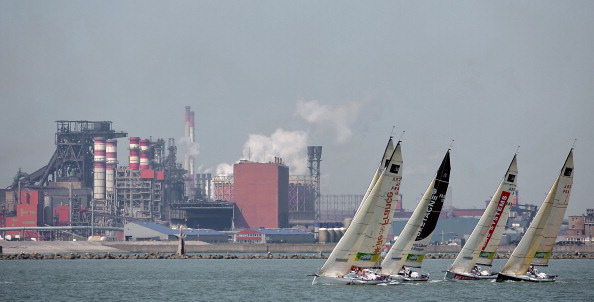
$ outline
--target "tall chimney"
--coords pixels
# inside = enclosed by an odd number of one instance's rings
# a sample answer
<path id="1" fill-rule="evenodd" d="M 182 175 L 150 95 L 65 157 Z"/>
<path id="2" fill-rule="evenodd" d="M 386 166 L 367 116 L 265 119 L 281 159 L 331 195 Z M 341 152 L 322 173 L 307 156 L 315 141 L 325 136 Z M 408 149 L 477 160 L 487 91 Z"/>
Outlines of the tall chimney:
<path id="1" fill-rule="evenodd" d="M 140 165 L 140 169 L 143 170 L 149 169 L 149 147 L 150 141 L 147 139 L 142 139 L 139 144 L 140 148 L 140 162 L 139 160 Z"/>
<path id="2" fill-rule="evenodd" d="M 139 168 L 139 150 L 140 146 L 139 145 L 140 138 L 138 137 L 130 137 L 129 152 L 130 150 L 129 161 L 129 166 L 131 170 L 138 170 Z"/>
<path id="3" fill-rule="evenodd" d="M 109 139 L 106 143 L 106 194 L 113 194 L 115 185 L 115 171 L 117 167 L 117 140 L 113 139 Z"/>
<path id="4" fill-rule="evenodd" d="M 105 177 L 106 161 L 106 143 L 105 138 L 101 137 L 96 137 L 94 140 L 94 168 L 93 173 L 94 177 L 93 196 L 94 199 L 105 199 L 105 191 L 106 181 Z"/>

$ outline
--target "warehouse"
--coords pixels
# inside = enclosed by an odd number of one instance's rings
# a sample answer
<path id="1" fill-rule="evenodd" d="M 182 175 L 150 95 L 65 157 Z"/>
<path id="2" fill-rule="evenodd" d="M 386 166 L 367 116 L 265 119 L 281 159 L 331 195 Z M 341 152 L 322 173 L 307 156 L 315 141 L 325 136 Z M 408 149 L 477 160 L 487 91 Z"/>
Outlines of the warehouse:
<path id="1" fill-rule="evenodd" d="M 180 233 L 179 230 L 169 228 L 163 225 L 152 222 L 135 222 L 131 223 L 125 224 L 124 229 L 124 235 L 127 241 L 156 241 L 177 240 Z M 187 241 L 201 241 L 211 243 L 223 243 L 227 242 L 227 235 L 224 233 L 209 229 L 185 229 L 182 231 L 185 236 Z"/>
<path id="2" fill-rule="evenodd" d="M 247 229 L 239 232 L 234 235 L 234 242 L 239 243 L 314 243 L 314 234 L 296 229 L 273 229 L 259 228 L 257 229 Z"/>

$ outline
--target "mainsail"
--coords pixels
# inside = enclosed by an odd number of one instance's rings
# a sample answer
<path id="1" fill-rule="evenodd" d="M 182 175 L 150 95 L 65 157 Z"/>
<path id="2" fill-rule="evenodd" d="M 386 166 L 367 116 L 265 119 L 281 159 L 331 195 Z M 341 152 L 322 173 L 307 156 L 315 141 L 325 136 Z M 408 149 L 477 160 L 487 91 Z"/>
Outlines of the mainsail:
<path id="1" fill-rule="evenodd" d="M 400 141 L 391 153 L 386 157 L 391 146 L 389 142 L 383 157 L 385 164 L 380 165 L 380 172 L 374 184 L 372 179 L 371 189 L 365 196 L 350 225 L 344 235 L 338 243 L 329 257 L 318 273 L 321 276 L 335 277 L 348 273 L 352 266 L 363 267 L 377 267 L 382 247 L 383 248 L 392 223 L 393 215 L 399 191 L 402 174 L 402 159 Z"/>
<path id="2" fill-rule="evenodd" d="M 486 265 L 490 266 L 493 260 L 506 224 L 510 211 L 511 205 L 509 205 L 515 193 L 518 172 L 517 169 L 516 155 L 514 155 L 505 175 L 498 188 L 489 203 L 485 211 L 465 244 L 450 268 L 450 272 L 470 274 L 476 264 Z"/>
<path id="3" fill-rule="evenodd" d="M 385 257 L 381 265 L 383 275 L 384 274 L 396 275 L 403 266 L 416 267 L 420 267 L 425 255 L 427 245 L 429 244 L 440 214 L 447 191 L 450 173 L 450 150 L 448 150 L 440 165 L 436 175 L 428 187 L 423 197 L 420 201 L 400 235 Z"/>
<path id="4" fill-rule="evenodd" d="M 573 182 L 573 149 L 571 149 L 563 167 L 532 222 L 502 270 L 500 274 L 516 276 L 525 275 L 528 271 L 531 264 L 538 265 L 547 265 L 558 234 L 560 230 L 561 225 L 568 203 Z"/>
<path id="5" fill-rule="evenodd" d="M 362 200 L 367 199 L 373 188 L 377 182 L 383 171 L 388 165 L 394 151 L 393 137 L 390 136 L 383 155 L 381 159 L 374 175 L 364 195 Z M 360 207 L 364 205 L 364 202 L 361 202 L 355 214 L 359 211 Z"/>

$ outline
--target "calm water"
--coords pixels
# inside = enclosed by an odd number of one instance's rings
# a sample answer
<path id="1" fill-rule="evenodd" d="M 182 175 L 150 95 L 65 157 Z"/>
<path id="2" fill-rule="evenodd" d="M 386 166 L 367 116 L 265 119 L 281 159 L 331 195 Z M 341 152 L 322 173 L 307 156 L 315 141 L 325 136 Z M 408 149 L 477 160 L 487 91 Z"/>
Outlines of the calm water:
<path id="1" fill-rule="evenodd" d="M 32 260 L 0 261 L 0 301 L 190 301 L 409 301 L 594 301 L 594 260 L 552 260 L 547 271 L 560 275 L 557 282 L 545 284 L 477 281 L 442 281 L 443 272 L 453 260 L 425 260 L 423 269 L 431 274 L 432 281 L 424 283 L 413 283 L 388 286 L 311 286 L 312 277 L 305 276 L 317 271 L 325 260 L 290 260 L 286 259 L 256 260 L 131 260 Z M 498 269 L 504 264 L 504 260 L 496 260 L 494 268 Z"/>

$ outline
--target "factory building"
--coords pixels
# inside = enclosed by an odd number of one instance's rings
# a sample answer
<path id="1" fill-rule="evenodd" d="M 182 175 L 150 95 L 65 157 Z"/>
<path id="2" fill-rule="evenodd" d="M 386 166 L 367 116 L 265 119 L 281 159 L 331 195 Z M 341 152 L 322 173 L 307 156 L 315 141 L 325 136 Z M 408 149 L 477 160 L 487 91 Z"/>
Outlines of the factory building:
<path id="1" fill-rule="evenodd" d="M 279 186 L 279 171 L 275 170 L 274 165 L 281 165 L 288 170 L 279 157 L 275 158 L 275 162 L 269 163 L 257 163 L 246 161 L 241 161 L 234 166 L 234 176 L 213 176 L 212 181 L 213 195 L 215 200 L 225 201 L 234 203 L 239 212 L 234 214 L 235 227 L 277 227 L 281 225 L 291 226 L 312 226 L 319 218 L 320 208 L 320 166 L 322 150 L 322 146 L 308 146 L 308 163 L 309 175 L 289 175 L 287 187 Z M 273 202 L 271 198 L 256 197 L 260 194 L 267 194 L 278 199 L 278 203 Z M 352 209 L 347 211 L 351 216 L 358 203 Z M 243 219 L 247 213 L 251 224 Z M 265 217 L 261 223 L 253 223 L 259 221 L 261 217 Z M 240 176 L 236 171 L 239 166 Z M 255 196 L 253 200 L 249 200 L 251 196 Z M 274 208 L 270 208 L 270 204 L 274 204 Z M 243 208 L 240 203 L 244 204 Z"/>
<path id="2" fill-rule="evenodd" d="M 195 228 L 210 228 L 220 230 L 253 227 L 283 228 L 295 226 L 310 226 L 319 221 L 322 207 L 320 201 L 320 178 L 321 146 L 308 146 L 308 175 L 290 175 L 288 167 L 277 157 L 274 162 L 260 163 L 241 161 L 234 166 L 234 174 L 227 176 L 212 176 L 208 174 L 196 174 L 194 167 L 196 151 L 194 124 L 194 113 L 188 105 L 185 109 L 185 116 L 182 163 L 177 163 L 177 147 L 174 140 L 150 139 L 132 136 L 127 139 L 128 133 L 114 130 L 110 121 L 56 120 L 55 150 L 48 163 L 30 174 L 19 171 L 8 189 L 0 189 L 0 227 L 25 226 L 47 227 L 60 226 L 78 227 L 69 232 L 43 230 L 25 236 L 40 239 L 71 239 L 73 235 L 86 237 L 97 234 L 106 234 L 112 238 L 121 237 L 106 228 L 123 228 L 127 222 L 144 222 L 173 223 Z M 340 216 L 351 216 L 359 203 L 349 206 Z M 118 161 L 118 146 L 120 155 L 126 154 L 127 162 Z M 7 234 L 0 229 L 0 235 Z"/>
<path id="3" fill-rule="evenodd" d="M 289 227 L 288 198 L 289 174 L 289 168 L 283 164 L 281 159 L 276 158 L 274 163 L 256 163 L 244 161 L 234 165 L 234 181 L 235 203 L 241 213 L 235 217 L 243 221 L 237 221 L 236 226 L 241 227 L 250 227 L 285 228 Z"/>
<path id="4" fill-rule="evenodd" d="M 180 234 L 180 230 L 169 228 L 163 225 L 152 222 L 134 222 L 125 224 L 124 229 L 125 241 L 165 241 L 170 240 L 174 241 L 178 240 L 178 235 Z M 185 236 L 186 234 L 185 241 L 202 241 L 210 243 L 224 243 L 228 242 L 227 234 L 209 229 L 183 229 L 182 232 Z"/>
<path id="5" fill-rule="evenodd" d="M 68 239 L 76 236 L 87 237 L 91 235 L 109 233 L 110 237 L 117 238 L 116 229 L 122 227 L 126 222 L 138 220 L 147 221 L 168 221 L 169 203 L 184 199 L 184 170 L 176 161 L 176 148 L 174 139 L 169 139 L 168 150 L 169 154 L 165 157 L 165 141 L 161 139 L 154 141 L 131 136 L 129 146 L 129 166 L 119 164 L 117 155 L 118 139 L 126 137 L 127 133 L 113 130 L 111 121 L 71 121 L 61 120 L 56 122 L 57 127 L 55 137 L 56 148 L 47 165 L 29 174 L 19 170 L 9 188 L 0 190 L 0 227 L 39 227 L 38 231 L 29 231 L 20 238 L 34 238 L 38 240 L 59 239 Z M 67 232 L 56 230 L 55 226 L 73 226 L 72 231 Z M 0 235 L 12 234 L 0 230 Z"/>
<path id="6" fill-rule="evenodd" d="M 42 198 L 38 191 L 25 190 L 20 192 L 20 202 L 14 206 L 16 206 L 15 215 L 5 219 L 2 227 L 29 227 L 38 226 L 40 221 L 43 223 L 44 219 L 51 219 L 51 215 L 44 215 L 44 206 Z M 34 238 L 38 240 L 41 240 L 40 234 L 36 231 L 26 230 L 28 231 L 9 231 L 4 234 L 4 238 Z"/>
<path id="7" fill-rule="evenodd" d="M 565 245 L 580 245 L 584 244 L 588 245 L 592 245 L 592 237 L 594 234 L 594 209 L 590 208 L 591 209 L 587 209 L 585 214 L 578 216 L 568 216 L 568 224 L 566 233 L 563 237 L 563 242 L 559 243 Z"/>
<path id="8" fill-rule="evenodd" d="M 236 243 L 314 243 L 314 235 L 315 234 L 295 229 L 276 229 L 256 228 L 239 231 L 233 237 L 233 241 Z"/>

